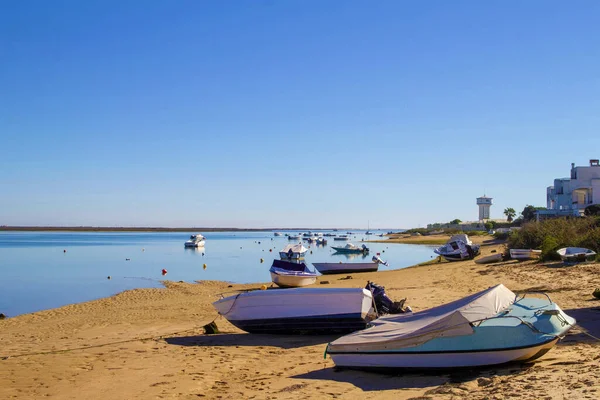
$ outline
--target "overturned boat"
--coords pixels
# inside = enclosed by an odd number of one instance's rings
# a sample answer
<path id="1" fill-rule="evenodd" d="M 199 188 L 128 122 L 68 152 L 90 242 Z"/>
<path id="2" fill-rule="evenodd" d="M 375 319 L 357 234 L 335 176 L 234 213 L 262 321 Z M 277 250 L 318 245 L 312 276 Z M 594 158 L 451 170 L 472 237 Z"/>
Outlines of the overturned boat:
<path id="1" fill-rule="evenodd" d="M 440 255 L 449 261 L 456 261 L 472 259 L 479 254 L 481 245 L 473 244 L 466 234 L 458 234 L 451 237 L 444 246 L 442 246 L 434 250 L 436 254 Z"/>
<path id="2" fill-rule="evenodd" d="M 374 256 L 372 259 L 372 262 L 360 263 L 312 263 L 316 270 L 322 274 L 339 274 L 343 273 L 366 272 L 374 272 L 378 270 L 380 264 L 387 266 L 389 265 L 388 262 L 384 261 L 378 256 Z"/>
<path id="3" fill-rule="evenodd" d="M 252 333 L 289 333 L 312 334 L 346 333 L 365 328 L 370 321 L 376 318 L 371 291 L 361 288 L 295 288 L 291 289 L 280 289 L 258 290 L 241 293 L 221 299 L 213 303 L 217 311 L 231 323 L 240 329 Z"/>
<path id="4" fill-rule="evenodd" d="M 315 283 L 317 278 L 317 273 L 308 268 L 305 263 L 299 263 L 280 260 L 274 260 L 272 265 L 269 271 L 271 276 L 272 282 L 281 287 L 300 287 L 310 285 Z"/>
<path id="5" fill-rule="evenodd" d="M 373 327 L 344 336 L 330 343 L 326 348 L 337 367 L 360 368 L 432 368 L 477 367 L 517 361 L 522 362 L 534 360 L 542 356 L 556 344 L 576 322 L 548 298 L 517 297 L 513 292 L 501 284 L 456 301 L 416 313 L 385 316 L 372 322 Z"/>
<path id="6" fill-rule="evenodd" d="M 562 248 L 556 251 L 565 263 L 574 263 L 587 262 L 594 261 L 596 257 L 596 253 L 592 250 L 586 248 L 570 247 Z"/>

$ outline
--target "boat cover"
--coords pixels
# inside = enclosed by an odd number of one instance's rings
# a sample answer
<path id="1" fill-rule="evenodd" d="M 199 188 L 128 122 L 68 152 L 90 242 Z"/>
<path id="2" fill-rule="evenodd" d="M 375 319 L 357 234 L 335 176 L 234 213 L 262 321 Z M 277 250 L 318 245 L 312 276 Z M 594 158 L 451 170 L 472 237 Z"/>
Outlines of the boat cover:
<path id="1" fill-rule="evenodd" d="M 302 244 L 289 244 L 283 248 L 281 251 L 282 252 L 288 253 L 290 250 L 294 253 L 304 253 L 309 249 L 305 248 Z"/>
<path id="2" fill-rule="evenodd" d="M 513 304 L 516 298 L 515 294 L 503 285 L 500 284 L 483 291 L 441 306 L 414 313 L 384 316 L 372 322 L 373 327 L 344 336 L 330 343 L 328 348 L 330 352 L 356 352 L 390 350 L 398 350 L 409 347 L 417 346 L 435 338 L 468 335 L 474 332 L 471 323 L 495 316 L 501 311 Z"/>

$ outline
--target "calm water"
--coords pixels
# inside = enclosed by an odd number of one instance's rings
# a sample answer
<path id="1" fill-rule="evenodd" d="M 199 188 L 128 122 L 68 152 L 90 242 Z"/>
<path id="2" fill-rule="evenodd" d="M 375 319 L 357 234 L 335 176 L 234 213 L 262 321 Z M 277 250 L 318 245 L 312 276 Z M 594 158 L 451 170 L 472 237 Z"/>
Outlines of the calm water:
<path id="1" fill-rule="evenodd" d="M 237 283 L 270 282 L 269 268 L 274 258 L 278 258 L 278 251 L 290 242 L 286 237 L 274 237 L 272 232 L 228 232 L 206 233 L 206 246 L 202 249 L 185 249 L 183 244 L 191 233 L 126 233 L 0 232 L 0 312 L 12 316 L 113 295 L 127 289 L 150 287 L 161 287 L 161 279 L 192 282 L 198 280 L 223 280 Z M 375 243 L 368 244 L 371 250 L 369 256 L 332 254 L 331 245 L 346 245 L 342 242 L 328 238 L 328 245 L 324 247 L 311 246 L 306 258 L 307 265 L 312 262 L 369 261 L 377 252 L 381 252 L 381 257 L 389 262 L 389 267 L 380 266 L 380 270 L 403 268 L 429 259 L 434 255 L 431 247 L 414 245 Z M 352 242 L 358 245 L 364 234 L 352 235 Z M 164 279 L 161 273 L 163 268 L 169 272 Z"/>

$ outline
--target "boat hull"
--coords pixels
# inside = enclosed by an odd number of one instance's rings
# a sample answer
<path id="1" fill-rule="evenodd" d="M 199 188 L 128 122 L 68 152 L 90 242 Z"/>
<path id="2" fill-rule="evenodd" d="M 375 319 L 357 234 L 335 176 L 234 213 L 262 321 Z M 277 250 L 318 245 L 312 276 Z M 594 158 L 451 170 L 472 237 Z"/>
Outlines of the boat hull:
<path id="1" fill-rule="evenodd" d="M 360 329 L 364 329 L 374 317 L 372 306 L 372 294 L 365 289 L 343 288 L 319 289 L 315 288 L 293 288 L 291 289 L 276 289 L 247 292 L 225 298 L 213 303 L 218 312 L 227 319 L 235 326 L 247 332 L 254 333 L 280 333 L 321 334 L 345 332 L 350 332 Z"/>
<path id="2" fill-rule="evenodd" d="M 337 367 L 366 369 L 371 368 L 409 368 L 413 369 L 436 368 L 475 367 L 479 367 L 502 364 L 513 362 L 526 362 L 534 360 L 544 355 L 556 344 L 558 338 L 546 342 L 527 347 L 476 351 L 436 352 L 390 352 L 368 353 L 329 353 Z"/>
<path id="3" fill-rule="evenodd" d="M 205 243 L 205 241 L 203 240 L 199 242 L 186 242 L 185 241 L 184 246 L 189 248 L 204 247 Z"/>
<path id="4" fill-rule="evenodd" d="M 374 262 L 370 262 L 368 263 L 313 263 L 313 266 L 322 274 L 339 274 L 344 273 L 367 272 L 374 272 L 378 270 L 379 264 Z"/>
<path id="5" fill-rule="evenodd" d="M 279 274 L 275 272 L 270 271 L 272 282 L 276 284 L 281 287 L 301 287 L 310 285 L 316 283 L 317 275 L 307 276 L 302 276 L 287 274 Z"/>
<path id="6" fill-rule="evenodd" d="M 335 252 L 347 254 L 356 254 L 367 253 L 370 251 L 360 248 L 354 249 L 350 249 L 342 247 L 337 247 L 331 246 L 332 249 L 336 251 Z"/>
<path id="7" fill-rule="evenodd" d="M 512 259 L 526 260 L 535 259 L 539 259 L 541 255 L 541 250 L 519 249 L 510 249 L 510 255 Z"/>

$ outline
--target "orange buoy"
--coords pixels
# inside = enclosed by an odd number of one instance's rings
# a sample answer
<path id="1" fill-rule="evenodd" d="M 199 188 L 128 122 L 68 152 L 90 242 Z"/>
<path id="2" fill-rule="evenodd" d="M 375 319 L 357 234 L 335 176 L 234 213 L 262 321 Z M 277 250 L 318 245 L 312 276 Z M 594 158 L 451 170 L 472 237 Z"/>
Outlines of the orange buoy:
<path id="1" fill-rule="evenodd" d="M 162 269 L 162 274 L 163 276 L 167 274 L 167 270 L 166 269 Z"/>

